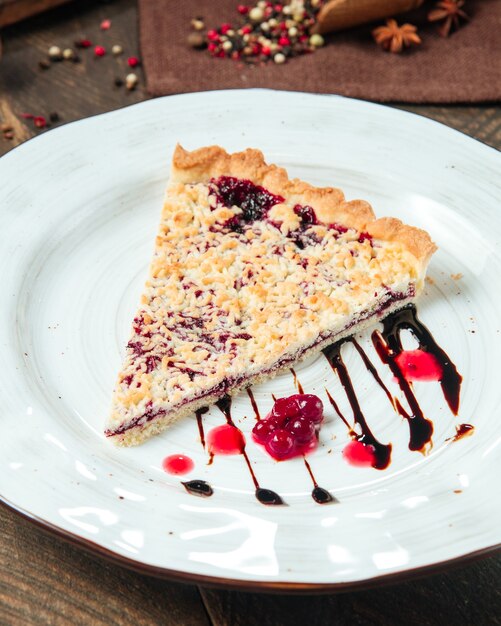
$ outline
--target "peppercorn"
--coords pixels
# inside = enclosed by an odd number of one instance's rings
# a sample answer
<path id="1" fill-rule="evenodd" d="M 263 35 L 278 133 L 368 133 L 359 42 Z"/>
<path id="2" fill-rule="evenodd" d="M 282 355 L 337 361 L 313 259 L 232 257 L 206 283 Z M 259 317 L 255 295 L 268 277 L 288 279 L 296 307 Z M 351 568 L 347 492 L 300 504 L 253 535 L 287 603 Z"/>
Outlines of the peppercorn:
<path id="1" fill-rule="evenodd" d="M 200 18 L 195 18 L 191 20 L 191 24 L 192 28 L 196 31 L 200 31 L 204 30 L 205 26 L 203 20 Z"/>
<path id="2" fill-rule="evenodd" d="M 125 82 L 127 90 L 134 90 L 137 85 L 138 81 L 138 78 L 136 74 L 132 73 L 131 73 L 126 76 Z"/>
<path id="3" fill-rule="evenodd" d="M 50 60 L 55 62 L 60 61 L 61 61 L 63 57 L 62 54 L 61 50 L 58 46 L 54 45 L 49 48 L 48 53 Z"/>
<path id="4" fill-rule="evenodd" d="M 199 32 L 193 32 L 188 35 L 187 40 L 188 45 L 193 48 L 198 49 L 202 49 L 206 47 L 207 43 L 205 38 L 203 34 Z"/>
<path id="5" fill-rule="evenodd" d="M 323 37 L 319 34 L 314 34 L 310 37 L 309 41 L 310 45 L 314 46 L 316 48 L 321 47 L 325 44 Z"/>
<path id="6" fill-rule="evenodd" d="M 122 46 L 118 44 L 116 44 L 112 46 L 112 54 L 116 56 L 122 54 L 123 50 Z"/>
<path id="7" fill-rule="evenodd" d="M 65 60 L 72 60 L 74 56 L 74 52 L 71 48 L 67 48 L 63 50 L 62 55 Z"/>
<path id="8" fill-rule="evenodd" d="M 251 20 L 255 22 L 260 22 L 264 17 L 264 12 L 262 8 L 260 7 L 255 7 L 250 10 L 248 15 Z"/>

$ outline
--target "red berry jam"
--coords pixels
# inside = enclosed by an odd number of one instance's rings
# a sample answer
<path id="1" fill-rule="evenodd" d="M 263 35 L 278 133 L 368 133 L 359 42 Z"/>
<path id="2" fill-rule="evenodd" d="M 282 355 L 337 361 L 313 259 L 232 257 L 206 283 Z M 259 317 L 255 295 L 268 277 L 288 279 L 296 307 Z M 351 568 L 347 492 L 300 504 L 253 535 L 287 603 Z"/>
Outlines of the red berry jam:
<path id="1" fill-rule="evenodd" d="M 275 459 L 279 461 L 303 455 L 315 449 L 318 443 L 318 435 L 323 417 L 323 403 L 317 396 L 310 394 L 296 394 L 288 397 L 277 399 L 270 413 L 263 419 L 257 422 L 252 431 L 253 438 L 258 444 L 263 445 L 267 452 Z"/>
<path id="2" fill-rule="evenodd" d="M 207 445 L 209 453 L 213 455 L 216 454 L 229 455 L 242 454 L 245 448 L 245 439 L 241 431 L 235 426 L 231 424 L 224 424 L 214 428 L 207 434 Z"/>
<path id="3" fill-rule="evenodd" d="M 342 453 L 343 457 L 350 465 L 360 467 L 375 467 L 377 463 L 376 455 L 374 446 L 362 442 L 357 440 L 352 440 L 344 448 Z"/>
<path id="4" fill-rule="evenodd" d="M 162 463 L 162 467 L 164 470 L 166 472 L 173 475 L 184 475 L 190 472 L 194 469 L 194 464 L 193 460 L 189 457 L 181 454 L 176 454 L 168 456 L 164 459 Z"/>
<path id="5" fill-rule="evenodd" d="M 396 356 L 395 360 L 403 375 L 407 381 L 440 381 L 443 374 L 443 369 L 437 358 L 432 353 L 419 349 L 408 351 L 403 351 Z"/>

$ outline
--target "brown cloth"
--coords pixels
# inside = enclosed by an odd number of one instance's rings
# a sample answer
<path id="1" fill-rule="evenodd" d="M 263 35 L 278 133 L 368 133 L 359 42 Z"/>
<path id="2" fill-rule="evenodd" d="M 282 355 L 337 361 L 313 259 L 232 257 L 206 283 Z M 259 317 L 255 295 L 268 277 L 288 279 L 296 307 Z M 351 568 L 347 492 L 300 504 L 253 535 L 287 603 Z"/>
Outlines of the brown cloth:
<path id="1" fill-rule="evenodd" d="M 258 87 L 321 93 L 332 93 L 378 101 L 392 101 L 414 103 L 439 103 L 501 101 L 501 0 L 468 0 L 464 7 L 472 19 L 446 39 L 437 34 L 435 25 L 428 22 L 425 15 L 435 4 L 427 1 L 419 10 L 397 17 L 399 23 L 410 22 L 418 26 L 423 42 L 419 47 L 397 54 L 385 52 L 376 45 L 370 34 L 374 24 L 326 36 L 326 45 L 313 53 L 291 59 L 281 66 L 272 62 L 255 66 L 228 59 L 212 58 L 206 50 L 200 51 L 189 48 L 185 40 L 190 32 L 190 19 L 202 16 L 208 29 L 226 22 L 238 23 L 237 0 L 184 0 L 180 2 L 165 0 L 139 0 L 142 57 L 147 79 L 147 89 L 153 95 L 160 95 L 220 89 Z"/>

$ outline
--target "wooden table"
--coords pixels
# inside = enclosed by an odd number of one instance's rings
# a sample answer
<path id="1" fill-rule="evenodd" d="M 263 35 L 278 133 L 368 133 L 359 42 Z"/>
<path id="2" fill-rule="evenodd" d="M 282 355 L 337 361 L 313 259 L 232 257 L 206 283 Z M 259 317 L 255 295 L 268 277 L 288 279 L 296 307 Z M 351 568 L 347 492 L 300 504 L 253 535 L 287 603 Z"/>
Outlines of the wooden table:
<path id="1" fill-rule="evenodd" d="M 223 625 L 348 624 L 372 625 L 429 624 L 476 625 L 501 624 L 501 556 L 494 556 L 423 578 L 378 589 L 333 595 L 311 596 L 270 595 L 217 590 L 158 580 L 132 572 L 88 554 L 50 535 L 1 506 L 0 511 L 0 625 L 63 624 L 143 625 L 150 624 Z M 127 72 L 126 57 L 138 53 L 136 4 L 133 0 L 110 3 L 91 1 L 76 2 L 3 31 L 4 55 L 0 65 L 0 121 L 13 127 L 14 139 L 0 139 L 0 155 L 37 133 L 32 121 L 19 117 L 22 112 L 46 116 L 55 111 L 66 122 L 117 108 L 146 98 L 139 69 L 140 86 L 133 92 L 115 86 L 114 78 L 124 78 Z M 501 106 L 405 106 L 401 107 L 439 120 L 496 147 L 501 148 Z M 83 51 L 81 63 L 60 62 L 43 71 L 38 65 L 51 45 L 68 46 L 83 36 L 108 46 L 118 42 L 124 49 L 123 56 L 95 59 L 91 51 Z M 99 28 L 101 19 L 112 19 L 111 30 L 102 33 Z"/>

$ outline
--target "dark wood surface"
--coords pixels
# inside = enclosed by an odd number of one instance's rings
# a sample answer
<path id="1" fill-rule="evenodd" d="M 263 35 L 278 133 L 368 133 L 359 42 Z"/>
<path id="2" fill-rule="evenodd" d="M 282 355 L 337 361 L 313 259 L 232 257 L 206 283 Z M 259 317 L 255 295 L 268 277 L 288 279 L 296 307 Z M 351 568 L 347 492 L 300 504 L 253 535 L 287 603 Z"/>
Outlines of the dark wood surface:
<path id="1" fill-rule="evenodd" d="M 41 530 L 12 512 L 0 507 L 0 622 L 1 626 L 50 624 L 143 625 L 156 624 L 237 626 L 244 625 L 276 626 L 297 624 L 382 625 L 481 625 L 501 624 L 501 556 L 494 556 L 415 580 L 371 590 L 316 596 L 271 595 L 211 589 L 157 580 L 128 570 L 86 553 Z M 48 117 L 51 112 L 57 112 L 63 123 L 146 99 L 141 69 L 136 71 L 141 82 L 133 93 L 114 85 L 115 78 L 124 78 L 127 73 L 126 57 L 138 53 L 136 3 L 132 0 L 111 2 L 84 1 L 72 3 L 2 31 L 4 54 L 0 66 L 0 122 L 13 127 L 14 139 L 4 139 L 0 132 L 0 155 L 37 133 L 31 121 L 22 119 L 19 114 L 25 112 Z M 501 106 L 407 106 L 403 108 L 436 119 L 497 148 L 501 148 Z M 116 42 L 124 47 L 124 55 L 95 59 L 91 50 L 80 51 L 81 63 L 60 62 L 43 71 L 37 67 L 51 45 L 72 46 L 74 40 L 84 36 L 109 48 Z M 107 18 L 112 20 L 111 30 L 100 32 L 100 21 Z"/>

